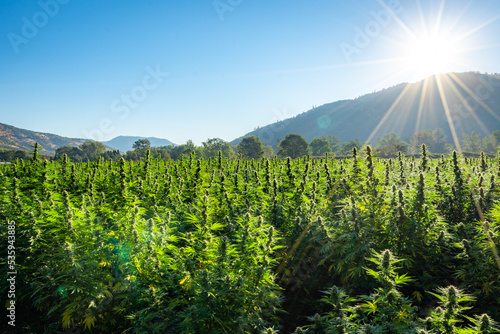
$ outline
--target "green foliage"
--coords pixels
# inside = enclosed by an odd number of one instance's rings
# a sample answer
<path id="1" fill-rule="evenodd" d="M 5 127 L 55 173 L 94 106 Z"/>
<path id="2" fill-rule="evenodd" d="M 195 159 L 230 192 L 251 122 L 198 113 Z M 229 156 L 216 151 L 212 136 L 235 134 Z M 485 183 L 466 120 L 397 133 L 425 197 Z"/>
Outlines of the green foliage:
<path id="1" fill-rule="evenodd" d="M 135 141 L 132 147 L 133 149 L 137 151 L 144 152 L 149 149 L 151 148 L 151 144 L 149 140 L 147 139 L 137 139 L 139 140 Z"/>
<path id="2" fill-rule="evenodd" d="M 500 327 L 497 326 L 497 323 L 486 314 L 476 315 L 474 318 L 466 317 L 474 325 L 469 328 L 458 332 L 466 333 L 470 332 L 474 333 L 485 334 L 491 334 L 500 332 Z"/>
<path id="3" fill-rule="evenodd" d="M 380 253 L 374 252 L 375 256 L 368 259 L 376 265 L 375 269 L 366 268 L 366 273 L 374 278 L 379 285 L 370 295 L 366 295 L 356 298 L 350 297 L 341 289 L 335 286 L 323 292 L 326 296 L 320 300 L 330 305 L 331 309 L 322 316 L 318 314 L 307 319 L 313 324 L 295 329 L 295 333 L 356 333 L 360 332 L 389 333 L 444 333 L 448 334 L 457 333 L 495 333 L 500 329 L 496 327 L 496 323 L 488 314 L 477 315 L 473 317 L 463 316 L 463 312 L 473 308 L 464 304 L 476 300 L 471 296 L 466 294 L 461 290 L 452 285 L 445 288 L 438 288 L 436 293 L 430 292 L 439 302 L 439 306 L 435 307 L 425 319 L 417 317 L 417 308 L 412 305 L 411 299 L 404 297 L 400 291 L 400 287 L 415 280 L 405 274 L 399 275 L 396 271 L 402 268 L 394 266 L 402 260 L 396 258 L 388 249 Z M 462 328 L 461 324 L 465 319 L 469 320 L 472 326 Z M 423 296 L 413 293 L 418 299 Z"/>
<path id="4" fill-rule="evenodd" d="M 470 134 L 464 133 L 461 142 L 462 150 L 465 152 L 479 153 L 481 152 L 492 153 L 496 153 L 498 148 L 500 144 L 500 130 L 495 130 L 488 136 L 483 137 L 479 134 L 474 131 Z"/>
<path id="5" fill-rule="evenodd" d="M 297 134 L 288 134 L 285 138 L 278 143 L 278 147 L 279 149 L 277 153 L 278 157 L 284 158 L 289 157 L 293 159 L 298 158 L 305 156 L 309 154 L 308 144 L 306 140 L 301 136 Z"/>
<path id="6" fill-rule="evenodd" d="M 440 333 L 456 333 L 459 328 L 460 316 L 465 310 L 472 308 L 461 305 L 464 302 L 470 302 L 474 300 L 472 296 L 465 294 L 462 290 L 458 289 L 454 286 L 447 286 L 449 287 L 437 289 L 437 293 L 428 292 L 439 300 L 440 306 L 435 308 L 431 313 L 430 317 L 426 321 L 427 330 L 429 330 Z"/>
<path id="7" fill-rule="evenodd" d="M 116 161 L 121 157 L 119 151 L 106 151 L 106 147 L 102 143 L 94 141 L 86 141 L 78 147 L 68 146 L 59 147 L 55 153 L 54 159 L 57 160 L 61 159 L 65 155 L 74 162 L 78 162 L 91 161 L 101 158 L 108 160 L 110 159 Z"/>
<path id="8" fill-rule="evenodd" d="M 56 160 L 63 159 L 61 158 L 65 155 L 72 158 L 72 160 L 76 162 L 82 162 L 87 160 L 87 158 L 84 153 L 81 149 L 77 147 L 68 146 L 64 146 L 57 149 L 56 150 L 54 158 Z"/>
<path id="9" fill-rule="evenodd" d="M 275 155 L 273 147 L 270 145 L 265 144 L 264 146 L 263 144 L 264 153 L 264 157 L 267 158 L 273 158 Z"/>
<path id="10" fill-rule="evenodd" d="M 436 153 L 444 153 L 448 152 L 447 146 L 448 144 L 443 131 L 441 128 L 438 128 L 434 130 L 423 130 L 415 132 L 410 140 L 410 153 L 419 153 L 422 143 L 426 145 L 429 152 Z"/>
<path id="11" fill-rule="evenodd" d="M 320 137 L 322 138 L 317 138 L 313 139 L 309 145 L 311 152 L 313 156 L 323 156 L 327 153 L 331 152 L 330 144 L 326 138 L 324 137 Z"/>
<path id="12" fill-rule="evenodd" d="M 93 160 L 95 159 L 106 151 L 105 145 L 100 142 L 94 141 L 87 141 L 80 145 L 80 148 L 84 154 L 89 160 Z"/>
<path id="13" fill-rule="evenodd" d="M 377 155 L 381 157 L 392 157 L 396 156 L 400 152 L 404 154 L 407 154 L 408 144 L 402 140 L 398 135 L 394 133 L 389 133 L 380 138 L 377 139 Z"/>
<path id="14" fill-rule="evenodd" d="M 155 156 L 155 149 L 146 150 L 136 161 L 99 159 L 79 164 L 63 153 L 60 160 L 42 161 L 31 156 L 0 167 L 1 277 L 7 274 L 8 221 L 16 220 L 16 297 L 19 314 L 30 314 L 18 324 L 36 332 L 212 333 L 306 332 L 313 333 L 445 333 L 453 327 L 456 333 L 494 333 L 500 314 L 500 259 L 497 248 L 500 243 L 499 159 L 489 157 L 467 158 L 458 153 L 432 160 L 424 148 L 420 158 L 379 159 L 368 145 L 364 150 L 352 149 L 352 158 L 339 160 L 328 157 L 289 159 L 229 159 L 220 151 L 211 159 L 198 160 L 194 148 L 175 161 Z M 0 290 L 4 306 L 8 288 L 4 283 Z"/>
<path id="15" fill-rule="evenodd" d="M 35 162 L 38 160 L 39 156 L 39 151 L 41 147 L 40 146 L 37 141 L 34 146 L 33 152 L 32 161 Z"/>
<path id="16" fill-rule="evenodd" d="M 497 130 L 493 131 L 490 137 L 490 141 L 493 148 L 497 149 L 500 145 L 500 130 Z"/>
<path id="17" fill-rule="evenodd" d="M 232 148 L 229 143 L 219 138 L 213 138 L 206 141 L 201 144 L 203 145 L 202 152 L 202 157 L 206 159 L 213 158 L 217 158 L 220 151 L 223 157 L 228 158 L 234 158 L 235 154 Z"/>
<path id="18" fill-rule="evenodd" d="M 358 138 L 354 139 L 356 140 L 351 140 L 348 142 L 346 142 L 342 143 L 342 145 L 339 151 L 339 154 L 342 155 L 349 155 L 355 147 L 357 150 L 361 149 L 362 145 L 363 145 L 360 139 Z"/>
<path id="19" fill-rule="evenodd" d="M 254 136 L 250 136 L 242 139 L 240 143 L 237 147 L 237 152 L 245 159 L 258 159 L 264 157 L 264 149 L 263 145 L 261 141 L 258 137 Z"/>
<path id="20" fill-rule="evenodd" d="M 22 159 L 27 160 L 32 157 L 29 153 L 28 151 L 16 150 L 12 150 L 0 149 L 0 161 L 5 162 L 11 162 L 16 160 L 17 159 Z"/>
<path id="21" fill-rule="evenodd" d="M 329 135 L 327 136 L 325 136 L 325 137 L 329 143 L 331 151 L 334 153 L 336 153 L 340 151 L 341 149 L 342 143 L 340 139 L 339 140 L 337 136 Z"/>
<path id="22" fill-rule="evenodd" d="M 170 152 L 171 158 L 175 160 L 178 160 L 187 157 L 192 153 L 196 151 L 196 147 L 192 141 L 190 140 L 189 140 L 184 144 L 173 147 L 171 147 Z"/>

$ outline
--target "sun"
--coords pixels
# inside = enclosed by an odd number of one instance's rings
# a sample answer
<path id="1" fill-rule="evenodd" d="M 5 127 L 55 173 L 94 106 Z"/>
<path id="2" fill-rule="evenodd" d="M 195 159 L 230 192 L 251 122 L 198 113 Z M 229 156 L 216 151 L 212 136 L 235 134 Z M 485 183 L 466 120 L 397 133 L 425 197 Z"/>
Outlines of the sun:
<path id="1" fill-rule="evenodd" d="M 474 26 L 469 25 L 466 19 L 463 23 L 460 19 L 467 18 L 469 6 L 465 6 L 460 13 L 451 10 L 452 15 L 444 15 L 446 0 L 441 0 L 438 7 L 434 7 L 439 1 L 432 2 L 432 15 L 424 15 L 424 9 L 420 1 L 416 2 L 421 19 L 415 18 L 405 22 L 395 13 L 381 0 L 377 0 L 398 24 L 398 29 L 395 33 L 395 38 L 388 39 L 392 44 L 390 55 L 386 60 L 393 65 L 389 72 L 391 80 L 397 77 L 405 76 L 405 81 L 415 83 L 406 85 L 371 132 L 366 141 L 369 142 L 375 138 L 385 122 L 395 115 L 401 106 L 401 102 L 410 99 L 419 99 L 414 128 L 415 132 L 422 130 L 422 120 L 429 117 L 433 118 L 444 117 L 448 124 L 453 143 L 457 151 L 462 151 L 459 136 L 465 129 L 462 124 L 462 115 L 471 116 L 486 133 L 487 128 L 476 114 L 475 109 L 471 106 L 471 102 L 483 108 L 494 117 L 498 117 L 492 108 L 486 104 L 480 93 L 482 82 L 475 87 L 468 87 L 466 83 L 461 80 L 457 73 L 466 70 L 470 73 L 473 69 L 470 64 L 472 52 L 497 47 L 489 45 L 481 45 L 482 37 L 476 34 L 500 18 L 499 14 Z M 444 114 L 438 115 L 438 110 L 443 110 Z M 442 104 L 440 108 L 436 108 L 438 102 Z M 434 18 L 435 9 L 439 10 Z M 417 91 L 411 88 L 418 87 Z M 462 110 L 459 116 L 458 110 Z"/>
<path id="2" fill-rule="evenodd" d="M 418 36 L 416 35 L 409 37 L 410 41 L 404 48 L 404 66 L 406 70 L 414 73 L 415 77 L 422 78 L 427 77 L 431 75 L 450 72 L 458 62 L 458 57 L 459 51 L 455 42 L 449 37 L 435 34 L 431 35 L 427 34 L 423 34 Z"/>

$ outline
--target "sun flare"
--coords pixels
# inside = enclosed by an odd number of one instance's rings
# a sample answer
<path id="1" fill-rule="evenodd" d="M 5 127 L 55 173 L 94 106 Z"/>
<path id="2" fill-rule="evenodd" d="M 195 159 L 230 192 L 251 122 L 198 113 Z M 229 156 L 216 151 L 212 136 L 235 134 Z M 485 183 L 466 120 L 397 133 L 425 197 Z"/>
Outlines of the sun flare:
<path id="1" fill-rule="evenodd" d="M 431 75 L 452 71 L 453 65 L 458 62 L 458 50 L 456 45 L 448 38 L 436 35 L 422 35 L 420 36 L 414 36 L 411 41 L 405 48 L 405 67 L 409 72 L 414 72 L 416 77 L 422 78 Z"/>

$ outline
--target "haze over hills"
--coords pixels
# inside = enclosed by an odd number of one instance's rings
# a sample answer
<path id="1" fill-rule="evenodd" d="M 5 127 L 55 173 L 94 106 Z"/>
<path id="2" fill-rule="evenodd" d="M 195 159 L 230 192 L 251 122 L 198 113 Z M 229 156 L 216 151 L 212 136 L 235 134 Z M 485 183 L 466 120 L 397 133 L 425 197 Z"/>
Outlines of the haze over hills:
<path id="1" fill-rule="evenodd" d="M 40 153 L 53 156 L 57 148 L 64 146 L 78 146 L 89 139 L 63 137 L 58 135 L 33 131 L 19 128 L 6 124 L 0 123 L 0 149 L 31 151 L 36 141 L 43 147 Z M 118 150 L 125 152 L 132 149 L 133 143 L 139 139 L 149 139 L 152 147 L 161 146 L 176 145 L 169 141 L 169 140 L 151 137 L 120 136 L 108 141 L 102 143 L 110 149 Z"/>
<path id="2" fill-rule="evenodd" d="M 392 131 L 403 138 L 410 138 L 417 130 L 442 128 L 449 143 L 454 143 L 453 136 L 462 140 L 462 135 L 473 131 L 484 136 L 500 128 L 500 74 L 482 74 L 474 72 L 452 73 L 434 76 L 416 83 L 404 83 L 350 100 L 344 100 L 326 104 L 290 118 L 257 129 L 244 136 L 256 135 L 266 144 L 276 147 L 279 139 L 283 139 L 287 134 L 294 133 L 302 135 L 307 141 L 326 135 L 334 135 L 344 142 L 360 137 L 361 141 L 371 140 L 372 145 L 376 144 L 376 139 Z M 0 148 L 23 150 L 31 150 L 36 141 L 41 145 L 43 154 L 53 155 L 59 146 L 80 146 L 86 139 L 64 137 L 57 135 L 26 130 L 0 123 Z M 152 137 L 120 136 L 104 143 L 109 148 L 125 152 L 132 149 L 133 143 L 139 139 L 148 139 L 153 147 L 175 145 L 169 140 Z M 243 136 L 230 142 L 234 145 L 238 144 Z"/>
<path id="3" fill-rule="evenodd" d="M 67 146 L 78 146 L 85 142 L 85 139 L 63 137 L 58 135 L 22 129 L 6 124 L 0 123 L 0 148 L 12 150 L 32 150 L 36 141 L 42 146 L 41 154 L 53 155 L 58 147 Z"/>
<path id="4" fill-rule="evenodd" d="M 453 131 L 458 139 L 462 139 L 462 134 L 474 131 L 482 135 L 486 135 L 500 128 L 500 75 L 481 74 L 474 72 L 452 73 L 433 76 L 415 83 L 404 83 L 373 93 L 364 95 L 355 99 L 339 101 L 320 106 L 298 115 L 257 129 L 230 142 L 237 145 L 243 137 L 253 135 L 259 137 L 263 142 L 276 148 L 278 141 L 290 133 L 301 134 L 307 141 L 326 135 L 335 135 L 344 142 L 360 137 L 361 141 L 371 140 L 372 145 L 376 143 L 376 139 L 392 132 L 403 138 L 410 138 L 416 130 L 442 128 L 448 141 L 453 144 Z"/>
<path id="5" fill-rule="evenodd" d="M 148 139 L 150 142 L 152 147 L 170 146 L 169 145 L 175 146 L 175 144 L 168 140 L 154 137 L 149 137 L 127 136 L 119 136 L 107 141 L 102 143 L 108 146 L 117 149 L 122 152 L 125 152 L 133 149 L 132 147 L 135 142 L 140 139 Z"/>

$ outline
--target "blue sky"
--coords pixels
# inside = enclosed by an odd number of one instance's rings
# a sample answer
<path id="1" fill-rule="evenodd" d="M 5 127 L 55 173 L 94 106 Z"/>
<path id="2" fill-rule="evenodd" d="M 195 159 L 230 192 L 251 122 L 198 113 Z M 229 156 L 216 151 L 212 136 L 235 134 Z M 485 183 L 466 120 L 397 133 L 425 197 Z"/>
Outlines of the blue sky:
<path id="1" fill-rule="evenodd" d="M 500 51 L 500 5 L 497 0 L 464 1 L 408 0 L 313 1 L 209 0 L 184 1 L 136 0 L 17 0 L 1 0 L 0 9 L 0 122 L 32 130 L 72 137 L 108 140 L 119 135 L 155 136 L 168 139 L 179 144 L 191 139 L 197 144 L 214 137 L 230 141 L 258 127 L 307 111 L 312 107 L 343 99 L 349 99 L 403 82 L 417 81 L 429 73 L 408 65 L 408 51 L 419 36 L 435 32 L 447 41 L 453 41 L 452 52 L 446 55 L 446 70 L 500 73 L 498 58 Z"/>

